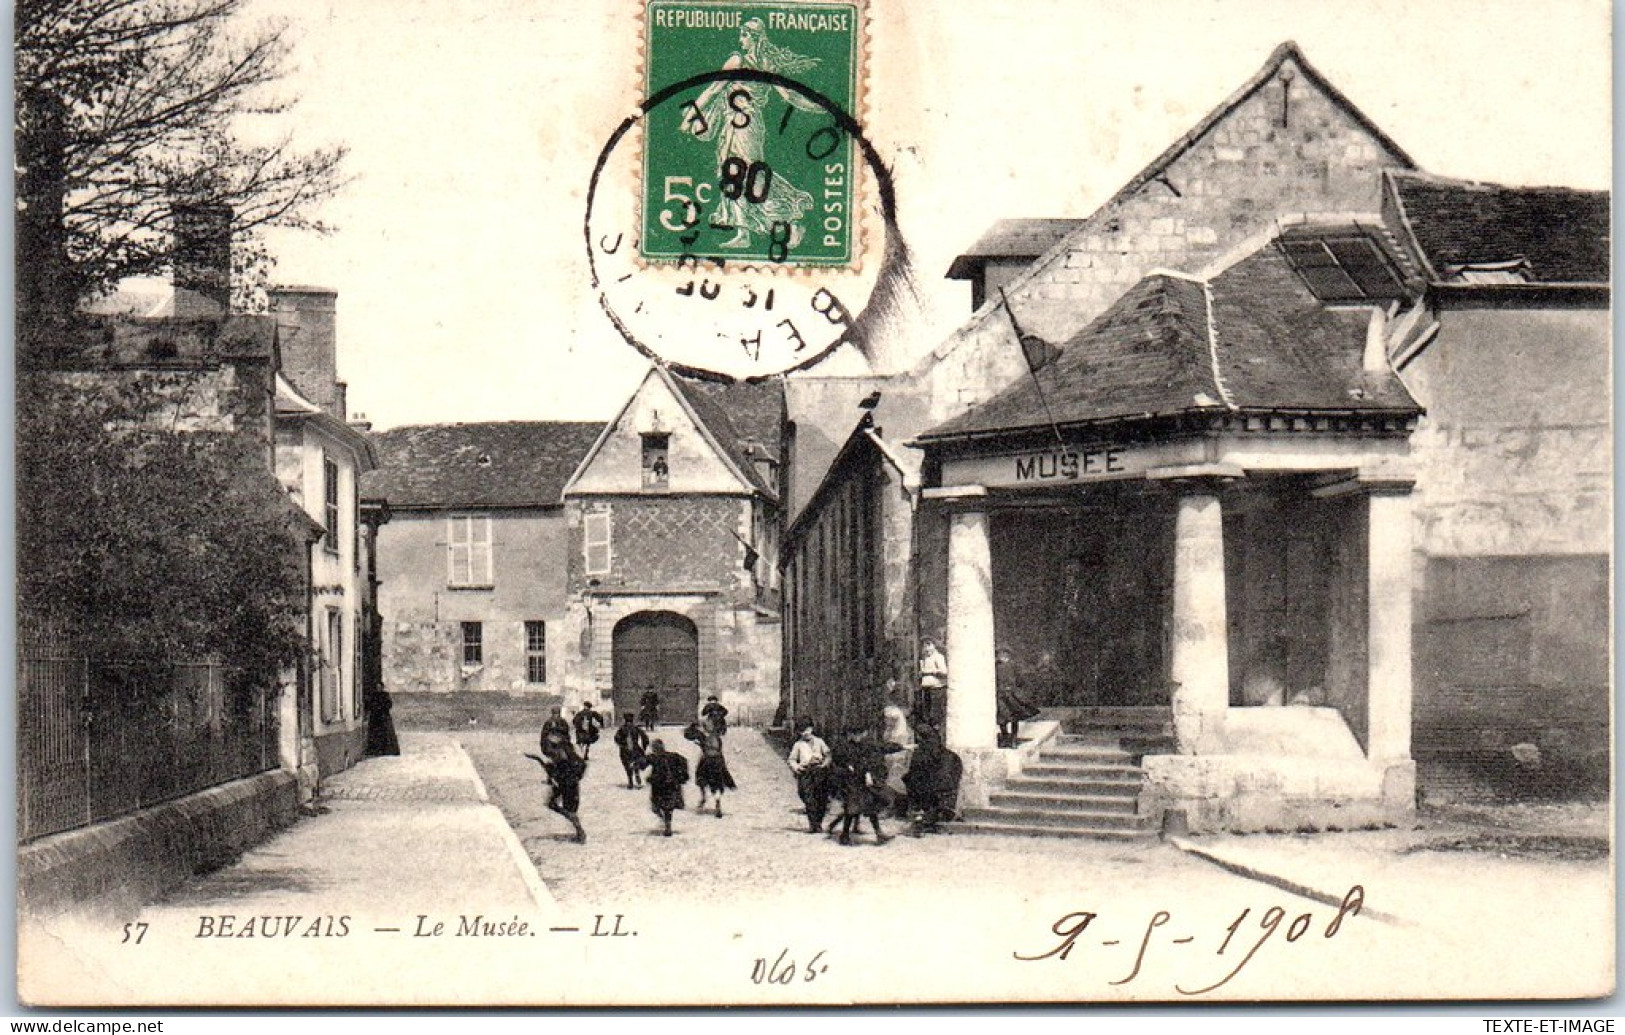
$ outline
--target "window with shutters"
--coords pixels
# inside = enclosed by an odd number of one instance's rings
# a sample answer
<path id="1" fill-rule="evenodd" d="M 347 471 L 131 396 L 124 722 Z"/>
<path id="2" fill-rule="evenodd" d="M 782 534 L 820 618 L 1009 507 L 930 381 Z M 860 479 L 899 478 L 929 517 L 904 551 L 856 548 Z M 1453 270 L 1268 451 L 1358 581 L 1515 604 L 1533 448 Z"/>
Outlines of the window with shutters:
<path id="1" fill-rule="evenodd" d="M 492 585 L 492 554 L 491 521 L 489 515 L 458 515 L 447 518 L 447 581 L 449 587 L 472 588 L 488 587 Z"/>
<path id="2" fill-rule="evenodd" d="M 584 568 L 587 575 L 609 574 L 612 564 L 612 537 L 611 514 L 607 512 L 595 512 L 584 515 Z"/>
<path id="3" fill-rule="evenodd" d="M 335 460 L 324 454 L 323 458 L 324 480 L 324 532 L 323 546 L 329 553 L 336 553 L 340 550 L 339 541 L 341 531 L 339 523 L 339 468 Z"/>
<path id="4" fill-rule="evenodd" d="M 340 707 L 344 671 L 343 616 L 338 609 L 325 609 L 325 634 L 320 653 L 320 690 L 321 716 L 324 722 L 336 722 L 342 717 Z"/>

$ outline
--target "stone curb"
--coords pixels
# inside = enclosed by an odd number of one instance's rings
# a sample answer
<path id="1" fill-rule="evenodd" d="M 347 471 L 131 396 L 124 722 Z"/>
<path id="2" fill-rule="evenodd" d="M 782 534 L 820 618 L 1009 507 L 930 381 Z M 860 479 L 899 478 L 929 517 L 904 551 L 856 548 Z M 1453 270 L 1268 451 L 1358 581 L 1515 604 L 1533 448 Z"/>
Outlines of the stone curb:
<path id="1" fill-rule="evenodd" d="M 1330 907 L 1342 907 L 1345 895 L 1325 892 L 1221 856 L 1196 846 L 1181 838 L 1169 837 L 1167 842 L 1186 854 L 1196 857 L 1227 871 Z M 1381 911 L 1362 907 L 1358 915 L 1391 925 L 1405 927 L 1414 926 L 1413 922 Z"/>
<path id="2" fill-rule="evenodd" d="M 502 838 L 517 869 L 538 909 L 546 913 L 557 915 L 560 911 L 556 900 L 540 877 L 532 860 L 507 819 L 496 805 L 491 802 L 484 782 L 467 751 L 460 742 L 453 740 L 455 747 L 468 766 L 472 779 L 476 796 L 485 815 L 494 816 Z"/>

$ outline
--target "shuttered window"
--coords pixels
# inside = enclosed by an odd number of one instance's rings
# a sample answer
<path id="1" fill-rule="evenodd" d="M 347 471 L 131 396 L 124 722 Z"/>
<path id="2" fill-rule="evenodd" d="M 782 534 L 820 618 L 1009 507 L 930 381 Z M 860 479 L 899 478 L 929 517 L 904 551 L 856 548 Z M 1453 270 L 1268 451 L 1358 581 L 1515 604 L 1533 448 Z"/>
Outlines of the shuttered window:
<path id="1" fill-rule="evenodd" d="M 612 542 L 611 516 L 608 512 L 587 513 L 584 518 L 584 568 L 587 575 L 609 574 L 612 563 Z"/>
<path id="2" fill-rule="evenodd" d="M 492 556 L 491 521 L 489 515 L 460 515 L 447 518 L 447 583 L 453 587 L 469 587 L 490 586 L 492 582 Z"/>

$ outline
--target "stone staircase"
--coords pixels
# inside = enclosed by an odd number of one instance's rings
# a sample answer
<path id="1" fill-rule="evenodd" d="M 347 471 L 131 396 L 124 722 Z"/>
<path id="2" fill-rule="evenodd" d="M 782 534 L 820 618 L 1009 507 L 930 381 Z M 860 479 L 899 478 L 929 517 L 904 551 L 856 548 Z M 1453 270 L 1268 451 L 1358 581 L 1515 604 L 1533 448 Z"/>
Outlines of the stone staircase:
<path id="1" fill-rule="evenodd" d="M 1173 751 L 1172 718 L 1168 708 L 1124 708 L 1084 708 L 1066 718 L 1062 732 L 1045 744 L 1035 759 L 1027 761 L 1020 775 L 1010 777 L 1003 789 L 991 794 L 989 806 L 966 809 L 959 828 L 969 832 L 1129 841 L 1147 840 L 1157 834 L 1153 818 L 1138 815 L 1138 799 L 1144 776 L 1139 761 L 1145 755 Z"/>

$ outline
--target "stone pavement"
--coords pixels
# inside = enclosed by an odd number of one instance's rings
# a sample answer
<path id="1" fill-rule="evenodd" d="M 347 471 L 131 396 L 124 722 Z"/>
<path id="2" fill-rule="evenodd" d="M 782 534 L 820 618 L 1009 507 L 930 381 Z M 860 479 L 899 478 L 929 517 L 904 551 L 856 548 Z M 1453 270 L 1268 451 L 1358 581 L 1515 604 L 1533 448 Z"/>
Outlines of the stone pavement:
<path id="1" fill-rule="evenodd" d="M 102 1001 L 145 1003 L 299 1002 L 303 1003 L 489 1001 L 499 982 L 466 953 L 434 951 L 454 938 L 464 916 L 545 926 L 558 909 L 497 809 L 487 802 L 483 785 L 462 749 L 447 735 L 405 733 L 399 757 L 369 759 L 325 782 L 317 814 L 304 819 L 224 869 L 202 877 L 141 913 L 131 930 L 102 931 L 92 918 L 69 919 L 60 927 L 34 933 L 28 967 L 20 967 L 19 993 L 33 1002 L 74 1001 L 94 988 Z M 416 938 L 420 915 L 448 925 L 440 937 Z M 365 943 L 372 966 L 354 966 L 355 946 Z"/>

